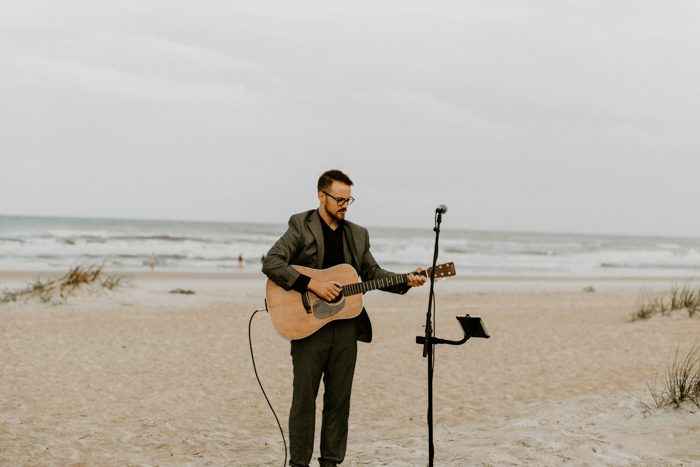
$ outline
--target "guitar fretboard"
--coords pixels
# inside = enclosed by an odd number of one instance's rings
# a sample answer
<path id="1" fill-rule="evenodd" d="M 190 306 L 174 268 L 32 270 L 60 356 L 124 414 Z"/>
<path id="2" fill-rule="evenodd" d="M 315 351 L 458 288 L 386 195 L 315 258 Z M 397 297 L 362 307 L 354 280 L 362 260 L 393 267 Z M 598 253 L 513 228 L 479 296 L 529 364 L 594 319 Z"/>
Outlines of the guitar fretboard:
<path id="1" fill-rule="evenodd" d="M 344 296 L 354 295 L 367 292 L 373 290 L 404 284 L 408 282 L 408 274 L 398 274 L 373 280 L 346 285 L 342 287 Z M 425 273 L 420 274 L 425 276 Z"/>
<path id="2" fill-rule="evenodd" d="M 342 286 L 343 294 L 347 296 L 363 293 L 377 289 L 381 289 L 389 287 L 408 283 L 408 274 L 394 274 L 382 278 L 350 284 Z M 446 263 L 436 266 L 435 278 L 443 278 L 455 275 L 454 263 Z M 412 274 L 430 277 L 432 271 L 432 267 L 419 273 L 415 272 Z"/>

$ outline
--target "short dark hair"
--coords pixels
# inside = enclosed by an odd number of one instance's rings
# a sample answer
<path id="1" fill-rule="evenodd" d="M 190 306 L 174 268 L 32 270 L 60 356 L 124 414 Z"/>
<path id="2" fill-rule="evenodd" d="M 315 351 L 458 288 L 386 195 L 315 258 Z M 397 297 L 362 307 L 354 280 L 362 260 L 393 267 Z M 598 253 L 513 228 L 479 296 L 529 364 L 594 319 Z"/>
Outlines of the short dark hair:
<path id="1" fill-rule="evenodd" d="M 317 187 L 318 191 L 322 191 L 329 188 L 332 185 L 333 181 L 337 181 L 350 186 L 354 184 L 346 174 L 339 170 L 330 170 L 325 172 L 319 177 Z"/>

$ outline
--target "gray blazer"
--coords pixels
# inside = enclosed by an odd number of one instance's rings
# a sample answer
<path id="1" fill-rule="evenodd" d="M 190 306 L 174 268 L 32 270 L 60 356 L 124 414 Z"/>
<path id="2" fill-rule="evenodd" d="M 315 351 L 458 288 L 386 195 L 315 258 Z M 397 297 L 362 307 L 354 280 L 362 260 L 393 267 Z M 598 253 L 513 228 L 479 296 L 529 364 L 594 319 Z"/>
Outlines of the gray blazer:
<path id="1" fill-rule="evenodd" d="M 325 253 L 324 248 L 322 221 L 316 209 L 292 215 L 289 220 L 287 230 L 268 252 L 263 263 L 263 272 L 273 281 L 286 290 L 290 290 L 300 274 L 289 265 L 297 265 L 321 269 Z M 344 230 L 345 237 L 344 250 L 346 262 L 354 266 L 362 280 L 372 280 L 394 274 L 381 268 L 370 252 L 369 234 L 365 228 L 346 220 Z M 372 337 L 371 326 L 367 313 L 364 309 L 358 318 L 358 341 L 370 342 Z M 383 289 L 390 292 L 404 294 L 410 289 L 406 284 Z"/>

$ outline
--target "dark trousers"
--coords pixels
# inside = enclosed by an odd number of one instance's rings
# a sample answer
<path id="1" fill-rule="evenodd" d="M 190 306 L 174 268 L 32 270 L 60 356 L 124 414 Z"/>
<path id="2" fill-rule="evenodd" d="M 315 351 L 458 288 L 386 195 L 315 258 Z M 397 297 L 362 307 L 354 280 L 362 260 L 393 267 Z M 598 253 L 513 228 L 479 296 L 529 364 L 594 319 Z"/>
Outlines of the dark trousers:
<path id="1" fill-rule="evenodd" d="M 321 466 L 331 466 L 341 463 L 344 459 L 347 441 L 351 391 L 357 352 L 357 328 L 355 319 L 333 321 L 306 338 L 292 341 L 291 346 L 291 353 L 293 364 L 293 397 L 289 416 L 290 466 L 308 466 L 313 455 L 315 424 L 316 400 L 322 375 L 324 384 L 323 407 L 319 462 Z"/>

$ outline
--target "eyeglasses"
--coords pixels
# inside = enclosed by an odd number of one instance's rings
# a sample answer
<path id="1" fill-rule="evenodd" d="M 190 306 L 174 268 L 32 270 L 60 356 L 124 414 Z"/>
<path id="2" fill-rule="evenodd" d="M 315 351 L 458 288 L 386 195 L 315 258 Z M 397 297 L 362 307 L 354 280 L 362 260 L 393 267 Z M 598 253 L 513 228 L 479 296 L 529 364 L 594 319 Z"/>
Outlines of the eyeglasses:
<path id="1" fill-rule="evenodd" d="M 337 205 L 342 207 L 342 206 L 347 204 L 348 206 L 352 204 L 355 200 L 353 197 L 345 198 L 340 197 L 336 197 L 322 190 L 322 193 L 332 198 L 336 201 Z"/>

